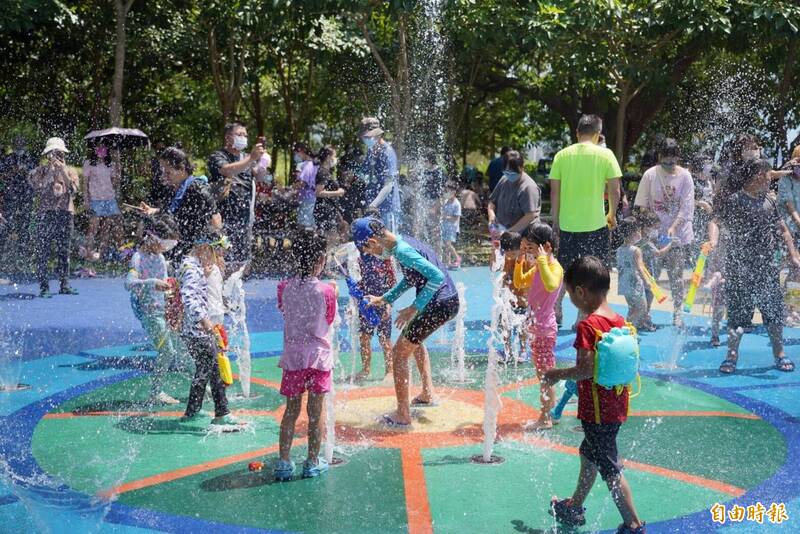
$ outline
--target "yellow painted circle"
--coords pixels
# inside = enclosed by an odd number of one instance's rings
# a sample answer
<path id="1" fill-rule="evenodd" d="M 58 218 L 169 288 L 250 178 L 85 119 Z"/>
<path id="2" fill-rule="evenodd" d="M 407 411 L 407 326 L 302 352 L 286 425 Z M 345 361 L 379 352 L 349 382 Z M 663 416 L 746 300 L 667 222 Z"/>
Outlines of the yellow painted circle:
<path id="1" fill-rule="evenodd" d="M 426 408 L 412 408 L 413 421 L 411 429 L 403 429 L 404 432 L 421 433 L 450 432 L 469 427 L 480 426 L 483 420 L 483 412 L 480 407 L 463 401 L 442 398 L 437 400 L 437 406 Z M 396 408 L 396 401 L 394 396 L 380 396 L 370 398 L 342 400 L 336 403 L 336 420 L 338 425 L 345 425 L 353 428 L 373 430 L 387 430 L 386 426 L 380 423 L 380 419 L 383 414 L 392 413 Z"/>

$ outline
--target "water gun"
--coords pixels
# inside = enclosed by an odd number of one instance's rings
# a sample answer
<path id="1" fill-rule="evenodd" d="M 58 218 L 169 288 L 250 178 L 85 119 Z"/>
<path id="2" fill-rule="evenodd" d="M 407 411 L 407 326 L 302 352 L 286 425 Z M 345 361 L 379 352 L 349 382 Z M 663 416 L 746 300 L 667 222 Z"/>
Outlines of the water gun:
<path id="1" fill-rule="evenodd" d="M 345 279 L 347 284 L 350 297 L 355 299 L 358 303 L 359 311 L 361 315 L 365 318 L 370 325 L 374 327 L 379 325 L 382 320 L 382 312 L 375 307 L 369 305 L 362 290 L 358 286 L 357 282 L 345 274 Z"/>
<path id="2" fill-rule="evenodd" d="M 559 421 L 561 418 L 564 410 L 571 397 L 577 393 L 577 383 L 571 380 L 565 381 L 565 390 L 557 406 L 552 410 L 550 415 L 555 421 Z"/>
<path id="3" fill-rule="evenodd" d="M 657 282 L 650 272 L 644 266 L 644 273 L 646 277 L 646 280 L 655 299 L 658 303 L 662 303 L 666 300 L 666 296 L 659 286 L 658 286 Z"/>
<path id="4" fill-rule="evenodd" d="M 710 253 L 711 249 L 710 243 L 705 243 L 700 250 L 700 254 L 697 260 L 692 276 L 690 286 L 685 299 L 683 308 L 685 312 L 690 312 L 694 302 L 697 290 L 701 282 L 708 255 Z"/>
<path id="5" fill-rule="evenodd" d="M 214 333 L 218 347 L 217 360 L 221 378 L 223 383 L 226 387 L 233 384 L 233 375 L 230 361 L 226 354 L 228 347 L 228 338 L 227 333 L 223 325 L 217 323 L 214 327 Z"/>

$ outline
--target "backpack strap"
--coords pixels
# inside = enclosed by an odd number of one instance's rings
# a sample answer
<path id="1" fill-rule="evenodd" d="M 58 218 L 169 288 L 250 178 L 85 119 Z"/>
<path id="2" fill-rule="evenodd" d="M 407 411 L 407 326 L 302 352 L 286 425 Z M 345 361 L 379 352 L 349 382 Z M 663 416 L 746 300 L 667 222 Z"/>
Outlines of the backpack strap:
<path id="1" fill-rule="evenodd" d="M 596 425 L 601 423 L 599 400 L 596 381 L 598 377 L 599 361 L 597 345 L 603 337 L 604 333 L 597 329 L 595 329 L 595 335 L 596 337 L 595 342 L 594 361 L 593 378 L 591 386 L 592 392 L 592 401 L 595 421 Z"/>

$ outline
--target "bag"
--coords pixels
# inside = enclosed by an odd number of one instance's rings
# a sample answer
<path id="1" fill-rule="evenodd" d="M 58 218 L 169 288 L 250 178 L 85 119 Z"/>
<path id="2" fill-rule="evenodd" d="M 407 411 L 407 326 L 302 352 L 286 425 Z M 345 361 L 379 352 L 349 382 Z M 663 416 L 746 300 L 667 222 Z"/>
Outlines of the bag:
<path id="1" fill-rule="evenodd" d="M 230 361 L 226 354 L 228 347 L 228 337 L 223 325 L 219 324 L 214 326 L 215 336 L 219 350 L 217 354 L 217 361 L 222 381 L 226 387 L 233 384 L 233 375 Z"/>
<path id="2" fill-rule="evenodd" d="M 176 278 L 169 277 L 166 282 L 171 286 L 165 294 L 165 317 L 168 327 L 175 332 L 180 332 L 182 329 L 183 318 L 184 312 L 180 292 L 179 284 Z"/>
<path id="3" fill-rule="evenodd" d="M 639 347 L 635 327 L 629 323 L 622 327 L 615 327 L 604 333 L 596 330 L 597 337 L 595 349 L 594 374 L 592 384 L 592 397 L 596 424 L 601 424 L 599 397 L 596 388 L 601 387 L 609 390 L 614 389 L 617 395 L 621 395 L 624 389 L 632 390 L 632 384 L 635 380 L 639 388 L 635 394 L 631 394 L 630 398 L 636 397 L 641 391 L 641 383 L 639 373 Z"/>

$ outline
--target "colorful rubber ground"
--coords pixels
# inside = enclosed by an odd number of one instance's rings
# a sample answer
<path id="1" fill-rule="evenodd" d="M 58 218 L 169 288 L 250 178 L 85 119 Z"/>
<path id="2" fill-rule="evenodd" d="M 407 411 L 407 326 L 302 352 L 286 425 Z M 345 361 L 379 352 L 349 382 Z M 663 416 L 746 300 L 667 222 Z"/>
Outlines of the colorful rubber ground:
<path id="1" fill-rule="evenodd" d="M 496 465 L 477 465 L 469 459 L 482 451 L 483 387 L 490 294 L 486 269 L 467 269 L 454 275 L 468 286 L 467 384 L 455 384 L 450 355 L 452 332 L 436 333 L 429 343 L 437 385 L 438 406 L 420 411 L 411 431 L 386 430 L 375 421 L 393 406 L 393 390 L 382 382 L 382 354 L 375 352 L 371 380 L 350 385 L 351 358 L 344 333 L 341 367 L 336 370 L 337 457 L 346 461 L 319 479 L 301 480 L 278 484 L 271 479 L 283 403 L 278 391 L 282 323 L 274 308 L 274 281 L 250 282 L 250 322 L 254 332 L 253 399 L 231 401 L 234 412 L 252 423 L 248 433 L 219 435 L 207 433 L 208 417 L 192 425 L 177 422 L 183 406 L 149 408 L 146 403 L 152 354 L 131 315 L 120 280 L 94 280 L 76 284 L 83 293 L 78 297 L 56 297 L 50 301 L 26 300 L 27 287 L 0 292 L 0 320 L 27 333 L 12 340 L 20 354 L 6 379 L 31 384 L 31 390 L 0 394 L 3 425 L 0 448 L 6 474 L 0 500 L 0 530 L 71 532 L 550 532 L 556 526 L 546 509 L 552 495 L 568 496 L 574 488 L 578 467 L 577 447 L 582 439 L 571 403 L 556 430 L 545 434 L 525 433 L 523 425 L 537 417 L 538 389 L 529 362 L 501 367 L 503 405 L 494 452 L 506 461 Z M 709 348 L 705 317 L 689 317 L 686 335 L 668 326 L 669 314 L 656 311 L 655 320 L 665 326 L 642 337 L 643 380 L 641 395 L 633 401 L 631 417 L 620 433 L 619 445 L 640 514 L 648 523 L 648 532 L 797 531 L 800 508 L 799 438 L 798 429 L 800 375 L 774 371 L 766 334 L 757 330 L 743 341 L 740 370 L 734 377 L 716 372 L 725 350 Z M 788 519 L 778 526 L 765 514 L 762 522 L 713 523 L 710 508 L 716 504 L 749 506 L 785 503 Z M 578 531 L 614 530 L 620 519 L 605 486 L 599 480 L 586 504 L 588 524 Z M 574 358 L 571 331 L 561 330 L 556 353 L 564 365 Z M 178 372 L 171 374 L 166 392 L 185 401 L 189 381 Z M 786 330 L 788 355 L 800 360 L 798 330 Z M 304 454 L 304 421 L 293 454 L 299 466 Z M 249 461 L 264 461 L 262 472 L 248 472 Z M 570 308 L 564 323 L 574 321 L 574 309 Z"/>

